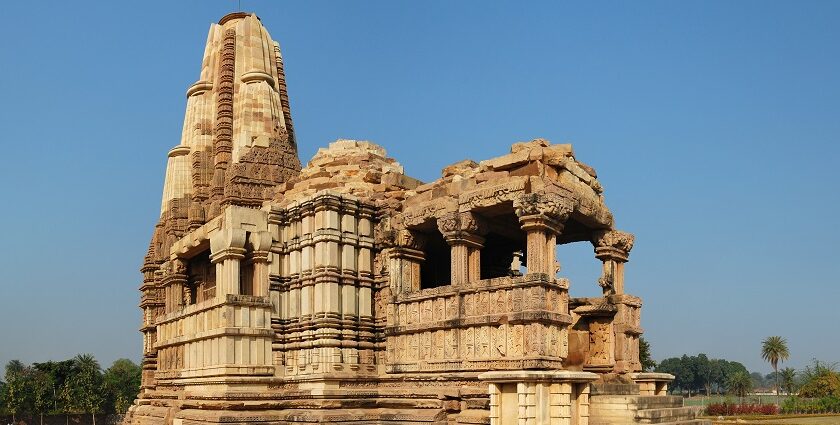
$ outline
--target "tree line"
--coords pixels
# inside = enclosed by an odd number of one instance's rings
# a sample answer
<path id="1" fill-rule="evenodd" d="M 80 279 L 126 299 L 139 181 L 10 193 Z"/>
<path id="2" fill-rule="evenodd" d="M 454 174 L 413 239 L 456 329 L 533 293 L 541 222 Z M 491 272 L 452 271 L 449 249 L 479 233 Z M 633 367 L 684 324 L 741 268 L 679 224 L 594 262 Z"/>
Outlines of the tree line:
<path id="1" fill-rule="evenodd" d="M 51 361 L 26 365 L 18 360 L 12 360 L 5 366 L 5 374 L 0 384 L 0 414 L 11 415 L 14 421 L 17 415 L 27 414 L 37 416 L 61 414 L 90 414 L 95 425 L 96 414 L 125 413 L 139 392 L 142 371 L 140 366 L 128 359 L 118 359 L 107 369 L 103 371 L 97 360 L 91 354 L 81 354 L 71 359 L 62 361 Z"/>
<path id="2" fill-rule="evenodd" d="M 688 395 L 705 393 L 706 395 L 727 393 L 735 384 L 739 384 L 745 378 L 749 380 L 749 373 L 746 367 L 740 362 L 717 359 L 709 359 L 705 353 L 692 356 L 684 355 L 683 356 L 664 359 L 654 368 L 656 372 L 670 373 L 675 376 L 675 380 L 671 383 L 669 390 L 673 392 L 688 393 Z"/>
<path id="3" fill-rule="evenodd" d="M 773 372 L 766 375 L 756 372 L 749 373 L 742 363 L 719 359 L 710 359 L 704 354 L 668 358 L 657 364 L 650 356 L 650 346 L 645 340 L 640 340 L 640 359 L 644 370 L 669 373 L 676 376 L 668 391 L 689 395 L 705 393 L 706 397 L 712 394 L 729 394 L 739 397 L 739 404 L 728 402 L 712 404 L 709 408 L 721 409 L 729 413 L 714 413 L 714 415 L 737 412 L 751 412 L 771 410 L 775 413 L 813 413 L 840 412 L 840 374 L 837 363 L 828 363 L 813 359 L 812 364 L 799 370 L 789 367 L 780 368 L 780 364 L 790 358 L 790 351 L 786 339 L 780 336 L 769 336 L 762 341 L 760 356 L 773 367 Z M 756 389 L 770 389 L 776 389 L 776 405 L 744 405 L 744 398 Z M 781 401 L 781 394 L 786 394 L 785 400 Z"/>

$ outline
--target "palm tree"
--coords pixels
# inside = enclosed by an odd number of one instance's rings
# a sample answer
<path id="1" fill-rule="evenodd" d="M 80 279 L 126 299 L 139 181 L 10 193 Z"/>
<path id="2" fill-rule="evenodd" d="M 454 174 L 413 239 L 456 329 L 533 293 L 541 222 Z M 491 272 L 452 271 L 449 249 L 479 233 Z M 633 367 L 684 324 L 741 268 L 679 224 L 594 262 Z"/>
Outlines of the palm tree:
<path id="1" fill-rule="evenodd" d="M 5 377 L 7 381 L 13 376 L 17 374 L 21 373 L 27 368 L 21 361 L 17 360 L 12 360 L 7 363 L 5 370 Z"/>
<path id="2" fill-rule="evenodd" d="M 762 358 L 770 363 L 774 370 L 777 399 L 777 405 L 778 403 L 779 388 L 778 377 L 778 362 L 787 360 L 790 355 L 786 340 L 780 336 L 770 336 L 765 339 L 762 344 Z"/>
<path id="3" fill-rule="evenodd" d="M 83 371 L 93 371 L 100 372 L 101 368 L 98 362 L 93 355 L 89 354 L 78 354 L 74 359 L 74 365 L 78 370 Z"/>
<path id="4" fill-rule="evenodd" d="M 794 385 L 795 385 L 796 370 L 792 368 L 788 367 L 783 369 L 779 372 L 781 380 L 782 386 L 785 390 L 788 396 L 792 395 Z"/>

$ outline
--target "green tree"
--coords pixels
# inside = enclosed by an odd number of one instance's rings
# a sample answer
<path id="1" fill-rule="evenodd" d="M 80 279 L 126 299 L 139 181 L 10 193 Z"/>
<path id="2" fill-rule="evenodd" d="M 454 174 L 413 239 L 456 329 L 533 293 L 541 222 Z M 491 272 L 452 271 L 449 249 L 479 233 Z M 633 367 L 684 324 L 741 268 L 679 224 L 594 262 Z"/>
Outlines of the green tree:
<path id="1" fill-rule="evenodd" d="M 43 415 L 50 412 L 54 407 L 55 402 L 54 397 L 54 389 L 53 378 L 47 373 L 36 369 L 31 370 L 31 376 L 33 399 L 33 413 L 38 413 L 40 418 L 41 425 L 43 425 Z"/>
<path id="2" fill-rule="evenodd" d="M 779 371 L 779 378 L 781 382 L 782 388 L 784 388 L 789 397 L 793 392 L 795 385 L 796 376 L 797 374 L 795 369 L 788 367 Z"/>
<path id="3" fill-rule="evenodd" d="M 6 384 L 4 381 L 0 380 L 0 415 L 5 415 L 7 414 L 6 403 Z"/>
<path id="4" fill-rule="evenodd" d="M 762 343 L 761 355 L 764 360 L 769 362 L 773 368 L 775 373 L 775 388 L 778 402 L 779 387 L 778 376 L 778 364 L 788 359 L 790 355 L 786 340 L 780 336 L 769 336 Z"/>
<path id="5" fill-rule="evenodd" d="M 675 358 L 668 358 L 661 361 L 657 366 L 655 370 L 657 372 L 668 373 L 674 375 L 675 379 L 669 389 L 669 391 L 674 392 L 678 389 L 683 390 L 684 388 L 680 386 L 683 384 L 681 378 L 680 379 L 681 362 L 680 358 L 673 357 Z"/>
<path id="6" fill-rule="evenodd" d="M 650 344 L 645 338 L 641 337 L 639 340 L 639 353 L 641 366 L 643 371 L 650 371 L 654 370 L 657 366 L 656 362 L 652 359 L 650 349 Z"/>
<path id="7" fill-rule="evenodd" d="M 18 360 L 12 360 L 6 365 L 5 376 L 5 403 L 6 409 L 13 415 L 13 421 L 16 421 L 16 415 L 21 412 L 31 411 L 33 403 L 33 395 L 30 374 L 30 369 Z"/>
<path id="8" fill-rule="evenodd" d="M 42 363 L 33 363 L 32 368 L 46 374 L 50 377 L 50 382 L 52 386 L 49 390 L 52 394 L 53 405 L 51 411 L 54 413 L 65 413 L 70 411 L 69 407 L 65 406 L 63 398 L 60 397 L 59 390 L 63 389 L 65 384 L 73 372 L 74 366 L 74 360 L 71 359 L 63 361 L 49 361 Z"/>
<path id="9" fill-rule="evenodd" d="M 766 386 L 766 382 L 765 378 L 761 373 L 757 372 L 750 372 L 749 375 L 752 381 L 754 389 L 755 388 L 763 388 Z"/>
<path id="10" fill-rule="evenodd" d="M 710 359 L 709 362 L 709 386 L 710 392 L 713 391 L 720 393 L 725 384 L 723 382 L 726 364 L 727 362 L 724 360 L 716 359 Z"/>
<path id="11" fill-rule="evenodd" d="M 710 395 L 711 387 L 711 373 L 712 371 L 711 364 L 706 354 L 702 353 L 693 358 L 692 366 L 693 366 L 695 377 L 695 382 L 694 386 L 699 390 L 704 388 L 708 397 Z"/>
<path id="12" fill-rule="evenodd" d="M 74 364 L 72 373 L 62 387 L 61 398 L 69 413 L 86 413 L 91 414 L 93 424 L 96 425 L 96 414 L 100 412 L 105 401 L 103 379 L 100 365 L 91 354 L 79 354 L 74 359 Z"/>
<path id="13" fill-rule="evenodd" d="M 801 374 L 802 381 L 802 385 L 799 390 L 799 395 L 802 397 L 818 398 L 831 396 L 840 398 L 840 375 L 836 371 L 836 364 L 825 363 L 815 359 L 812 366 L 807 366 Z"/>
<path id="14" fill-rule="evenodd" d="M 730 393 L 739 397 L 741 403 L 743 403 L 743 399 L 752 389 L 753 381 L 747 373 L 739 370 L 729 377 L 727 384 L 727 388 Z"/>
<path id="15" fill-rule="evenodd" d="M 110 408 L 117 413 L 124 414 L 137 396 L 140 388 L 142 370 L 140 366 L 127 359 L 119 359 L 114 362 L 110 368 L 105 371 L 104 377 L 104 381 L 109 400 L 107 402 Z"/>

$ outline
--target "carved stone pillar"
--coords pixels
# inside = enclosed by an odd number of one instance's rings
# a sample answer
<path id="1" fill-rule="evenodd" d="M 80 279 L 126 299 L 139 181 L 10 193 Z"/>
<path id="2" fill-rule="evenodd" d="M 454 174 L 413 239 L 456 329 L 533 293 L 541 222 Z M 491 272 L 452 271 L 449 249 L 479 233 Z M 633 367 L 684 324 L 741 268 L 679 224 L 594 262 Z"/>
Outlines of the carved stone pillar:
<path id="1" fill-rule="evenodd" d="M 483 226 L 479 217 L 470 212 L 445 214 L 437 222 L 439 230 L 451 248 L 451 285 L 461 285 L 471 281 L 480 280 L 480 251 L 483 246 L 484 238 L 479 235 L 483 233 Z"/>
<path id="2" fill-rule="evenodd" d="M 210 238 L 211 250 L 210 261 L 216 265 L 216 297 L 223 299 L 229 294 L 238 294 L 240 287 L 240 262 L 245 256 L 246 251 L 244 247 L 246 239 L 246 231 L 238 229 L 231 229 L 217 233 Z"/>
<path id="3" fill-rule="evenodd" d="M 263 297 L 269 296 L 269 273 L 270 251 L 272 240 L 271 234 L 267 231 L 252 233 L 249 239 L 249 243 L 252 249 L 251 256 L 251 260 L 253 264 L 253 295 Z"/>
<path id="4" fill-rule="evenodd" d="M 553 276 L 555 272 L 555 260 L 556 237 L 562 230 L 565 222 L 574 209 L 574 201 L 557 195 L 543 194 L 526 194 L 514 201 L 514 207 L 522 228 L 526 233 L 526 265 L 528 273 L 543 273 Z"/>
<path id="5" fill-rule="evenodd" d="M 640 314 L 642 303 L 640 298 L 625 294 L 608 296 L 609 302 L 615 305 L 617 312 L 613 321 L 615 333 L 615 345 L 614 349 L 615 365 L 614 372 L 619 373 L 637 372 L 642 370 L 639 355 L 639 339 L 643 331 L 640 325 Z"/>
<path id="6" fill-rule="evenodd" d="M 423 250 L 426 241 L 423 235 L 415 231 L 403 229 L 404 230 L 388 230 L 386 235 L 379 237 L 376 243 L 381 247 L 388 247 L 388 263 L 390 286 L 392 291 L 396 294 L 420 290 L 421 277 L 420 272 L 420 267 L 425 258 Z"/>
<path id="7" fill-rule="evenodd" d="M 165 276 L 162 281 L 164 287 L 165 301 L 165 311 L 168 313 L 179 310 L 184 304 L 183 292 L 188 280 L 185 260 L 178 258 L 171 260 L 170 273 Z"/>
<path id="8" fill-rule="evenodd" d="M 630 233 L 614 230 L 596 232 L 593 236 L 592 244 L 593 243 L 596 257 L 603 262 L 602 276 L 599 280 L 599 284 L 603 289 L 605 295 L 624 294 L 624 265 L 628 260 L 629 253 L 633 246 L 634 242 L 634 236 Z"/>

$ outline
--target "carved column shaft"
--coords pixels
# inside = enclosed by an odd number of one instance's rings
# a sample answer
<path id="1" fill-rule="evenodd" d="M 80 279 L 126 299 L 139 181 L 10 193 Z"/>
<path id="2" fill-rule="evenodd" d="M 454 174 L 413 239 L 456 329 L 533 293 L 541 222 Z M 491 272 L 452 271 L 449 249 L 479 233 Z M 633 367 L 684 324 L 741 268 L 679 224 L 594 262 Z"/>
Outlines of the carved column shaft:
<path id="1" fill-rule="evenodd" d="M 253 271 L 253 295 L 263 297 L 269 296 L 269 251 L 255 251 L 252 253 Z"/>
<path id="2" fill-rule="evenodd" d="M 217 286 L 216 295 L 217 298 L 224 298 L 229 294 L 239 294 L 240 290 L 240 270 L 241 260 L 244 259 L 246 250 L 243 248 L 235 248 L 231 247 L 214 254 L 211 257 L 211 262 L 216 265 Z"/>
<path id="3" fill-rule="evenodd" d="M 389 262 L 389 275 L 391 290 L 396 294 L 420 290 L 420 267 L 426 256 L 422 250 L 425 245 L 425 239 L 418 232 L 402 229 L 404 230 L 389 231 L 381 236 L 377 243 L 381 246 L 390 246 L 387 257 Z"/>
<path id="4" fill-rule="evenodd" d="M 451 241 L 447 239 L 451 247 L 451 285 L 462 285 L 469 282 L 469 247 L 456 241 Z"/>
<path id="5" fill-rule="evenodd" d="M 629 233 L 613 230 L 596 232 L 593 236 L 593 244 L 595 247 L 595 256 L 603 262 L 602 275 L 599 282 L 603 289 L 605 295 L 620 294 L 624 294 L 624 265 L 628 260 L 629 253 L 633 246 L 634 242 L 634 236 Z"/>
<path id="6" fill-rule="evenodd" d="M 574 201 L 557 195 L 543 194 L 525 194 L 514 202 L 514 207 L 522 228 L 526 233 L 526 265 L 528 273 L 544 273 L 553 276 L 555 272 L 555 260 L 556 236 L 563 230 L 563 223 L 567 220 L 574 208 Z"/>
<path id="7" fill-rule="evenodd" d="M 451 285 L 461 285 L 480 279 L 480 251 L 483 246 L 484 238 L 480 236 L 484 227 L 479 217 L 472 213 L 450 213 L 445 215 L 438 220 L 438 228 L 451 248 Z"/>
<path id="8" fill-rule="evenodd" d="M 167 313 L 175 311 L 179 309 L 184 305 L 183 292 L 188 280 L 186 273 L 186 265 L 182 259 L 173 259 L 171 265 L 171 273 L 163 278 L 164 292 L 165 310 Z"/>

